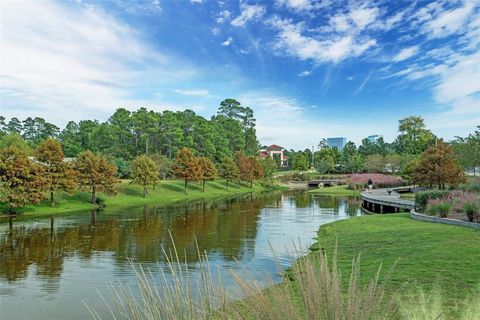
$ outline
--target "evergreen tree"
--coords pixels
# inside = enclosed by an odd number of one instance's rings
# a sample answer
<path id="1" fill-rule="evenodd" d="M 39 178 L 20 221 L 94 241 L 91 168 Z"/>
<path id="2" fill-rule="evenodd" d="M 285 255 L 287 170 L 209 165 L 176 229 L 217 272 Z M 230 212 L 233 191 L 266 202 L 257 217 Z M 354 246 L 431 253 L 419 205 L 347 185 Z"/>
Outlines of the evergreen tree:
<path id="1" fill-rule="evenodd" d="M 222 162 L 221 165 L 221 175 L 226 181 L 226 188 L 228 191 L 229 182 L 231 181 L 238 180 L 238 179 L 240 175 L 239 170 L 233 158 L 229 157 L 225 157 Z"/>
<path id="2" fill-rule="evenodd" d="M 275 170 L 276 170 L 277 166 L 275 162 L 271 157 L 266 157 L 268 158 L 262 159 L 258 162 L 262 167 L 263 174 L 263 178 L 269 183 L 271 184 Z"/>
<path id="3" fill-rule="evenodd" d="M 394 142 L 393 145 L 396 151 L 399 153 L 419 154 L 426 150 L 428 146 L 434 143 L 435 137 L 430 131 L 426 129 L 423 118 L 415 116 L 411 116 L 406 118 L 399 120 L 399 129 L 400 134 Z"/>

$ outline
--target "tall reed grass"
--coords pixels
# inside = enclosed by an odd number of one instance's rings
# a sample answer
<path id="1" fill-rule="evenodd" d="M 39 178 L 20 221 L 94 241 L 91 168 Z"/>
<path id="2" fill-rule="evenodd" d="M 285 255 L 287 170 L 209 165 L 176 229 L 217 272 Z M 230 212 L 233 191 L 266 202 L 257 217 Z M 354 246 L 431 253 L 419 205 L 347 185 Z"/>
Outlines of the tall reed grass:
<path id="1" fill-rule="evenodd" d="M 352 262 L 352 266 L 348 281 L 344 281 L 338 266 L 335 251 L 330 261 L 321 249 L 299 259 L 284 274 L 282 283 L 275 283 L 271 277 L 259 282 L 253 274 L 246 272 L 229 271 L 240 290 L 233 294 L 224 288 L 222 276 L 214 276 L 205 253 L 197 252 L 200 258 L 199 267 L 199 276 L 193 279 L 187 260 L 181 260 L 175 247 L 170 251 L 163 250 L 167 263 L 164 267 L 159 266 L 158 273 L 132 263 L 135 273 L 138 292 L 122 282 L 110 285 L 110 297 L 101 296 L 108 311 L 101 313 L 87 305 L 93 319 L 172 320 L 240 319 L 291 320 L 376 320 L 380 319 L 439 320 L 449 319 L 449 314 L 442 301 L 439 290 L 429 295 L 421 291 L 410 299 L 400 299 L 394 295 L 387 296 L 383 285 L 379 283 L 380 267 L 375 277 L 366 284 L 360 285 L 360 256 Z M 480 290 L 461 314 L 459 320 L 480 320 Z"/>

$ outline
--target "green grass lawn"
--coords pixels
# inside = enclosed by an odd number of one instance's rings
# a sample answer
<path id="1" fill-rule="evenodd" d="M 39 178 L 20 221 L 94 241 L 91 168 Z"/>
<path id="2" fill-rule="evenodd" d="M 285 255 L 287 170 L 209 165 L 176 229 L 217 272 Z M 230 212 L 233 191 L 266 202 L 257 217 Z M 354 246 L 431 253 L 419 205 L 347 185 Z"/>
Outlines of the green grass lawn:
<path id="1" fill-rule="evenodd" d="M 319 188 L 308 191 L 310 193 L 325 195 L 340 196 L 359 196 L 360 194 L 360 190 L 352 190 L 348 189 L 346 185 L 340 185 L 342 186 L 338 186 Z"/>
<path id="2" fill-rule="evenodd" d="M 469 228 L 417 221 L 410 219 L 408 213 L 364 216 L 341 221 L 322 226 L 318 233 L 318 242 L 311 249 L 319 248 L 319 244 L 327 250 L 328 254 L 332 254 L 337 241 L 337 261 L 346 280 L 353 260 L 361 253 L 361 278 L 363 283 L 374 277 L 375 273 L 382 263 L 382 280 L 391 272 L 386 283 L 387 292 L 393 293 L 400 289 L 400 293 L 413 293 L 419 286 L 426 290 L 433 289 L 437 284 L 444 293 L 447 305 L 452 306 L 457 303 L 461 304 L 472 291 L 480 285 L 480 230 Z"/>
<path id="3" fill-rule="evenodd" d="M 191 200 L 204 198 L 208 199 L 230 195 L 265 190 L 260 184 L 254 184 L 252 189 L 246 184 L 230 183 L 228 191 L 225 188 L 225 181 L 221 180 L 207 182 L 205 192 L 203 192 L 200 183 L 189 183 L 188 194 L 184 195 L 184 186 L 183 181 L 177 180 L 161 181 L 157 186 L 155 191 L 150 188 L 146 198 L 143 198 L 143 190 L 141 186 L 129 184 L 128 181 L 122 181 L 118 186 L 118 195 L 111 197 L 99 193 L 96 195 L 104 198 L 107 207 L 133 206 L 137 205 L 148 204 L 163 205 L 186 199 Z M 89 203 L 91 195 L 89 192 L 79 192 L 72 195 L 62 193 L 56 194 L 56 208 L 50 207 L 48 199 L 44 200 L 41 204 L 28 206 L 18 210 L 22 213 L 22 217 L 36 217 L 53 215 L 83 210 L 88 210 L 95 207 Z M 3 214 L 7 212 L 7 208 L 5 204 L 0 204 L 0 210 Z"/>
<path id="4" fill-rule="evenodd" d="M 409 192 L 405 193 L 400 193 L 400 198 L 402 199 L 411 200 L 415 200 L 415 193 Z"/>

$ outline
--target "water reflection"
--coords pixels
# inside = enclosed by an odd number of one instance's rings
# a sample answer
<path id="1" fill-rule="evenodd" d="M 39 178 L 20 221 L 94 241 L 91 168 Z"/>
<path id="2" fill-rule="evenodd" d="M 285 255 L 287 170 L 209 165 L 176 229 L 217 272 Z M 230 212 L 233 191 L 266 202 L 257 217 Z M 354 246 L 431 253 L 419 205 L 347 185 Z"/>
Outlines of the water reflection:
<path id="1" fill-rule="evenodd" d="M 11 221 L 0 225 L 0 318 L 35 318 L 35 313 L 30 312 L 36 308 L 44 310 L 44 318 L 61 318 L 62 310 L 68 307 L 73 319 L 86 317 L 85 310 L 79 301 L 88 296 L 96 295 L 94 288 L 119 278 L 129 281 L 133 280 L 128 259 L 144 264 L 154 264 L 163 261 L 162 246 L 168 251 L 171 247 L 170 231 L 177 247 L 185 251 L 186 258 L 194 266 L 198 259 L 195 238 L 200 250 L 208 253 L 211 263 L 224 266 L 233 266 L 235 261 L 240 261 L 243 267 L 258 270 L 266 269 L 272 272 L 275 264 L 268 242 L 272 243 L 278 256 L 287 264 L 292 260 L 286 256 L 285 246 L 300 235 L 303 242 L 310 242 L 320 224 L 360 213 L 359 203 L 352 198 L 340 198 L 315 196 L 305 193 L 271 192 L 214 201 L 183 202 L 169 207 L 143 207 L 115 210 L 95 211 L 62 217 L 42 219 L 28 222 Z M 27 297 L 29 302 L 29 309 L 21 307 Z"/>

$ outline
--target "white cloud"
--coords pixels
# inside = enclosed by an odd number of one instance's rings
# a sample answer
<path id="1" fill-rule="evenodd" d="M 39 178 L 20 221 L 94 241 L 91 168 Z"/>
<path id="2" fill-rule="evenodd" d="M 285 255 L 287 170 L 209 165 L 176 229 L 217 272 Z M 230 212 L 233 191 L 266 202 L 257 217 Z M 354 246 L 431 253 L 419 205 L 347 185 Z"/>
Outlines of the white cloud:
<path id="1" fill-rule="evenodd" d="M 218 13 L 216 18 L 216 22 L 220 24 L 225 22 L 226 21 L 230 18 L 231 14 L 228 10 L 223 10 Z"/>
<path id="2" fill-rule="evenodd" d="M 345 136 L 358 144 L 367 135 L 371 132 L 373 126 L 378 132 L 382 132 L 387 139 L 392 138 L 396 132 L 396 123 L 384 123 L 380 124 L 375 118 L 357 123 L 353 127 L 351 124 L 340 119 L 338 121 L 320 117 L 317 111 L 312 110 L 312 107 L 306 107 L 301 105 L 296 99 L 265 91 L 252 91 L 241 95 L 238 100 L 244 105 L 250 106 L 254 110 L 257 121 L 257 135 L 261 143 L 276 143 L 288 149 L 293 148 L 297 150 L 317 145 L 322 138 L 334 136 Z M 315 106 L 315 110 L 320 109 Z"/>
<path id="3" fill-rule="evenodd" d="M 332 38 L 322 39 L 318 39 L 303 35 L 303 24 L 294 24 L 288 20 L 283 20 L 277 17 L 272 17 L 268 22 L 271 26 L 279 31 L 274 46 L 275 50 L 280 50 L 289 55 L 294 56 L 302 60 L 310 59 L 319 63 L 324 62 L 332 62 L 336 63 L 349 57 L 359 56 L 377 43 L 374 39 L 364 38 L 358 38 L 353 35 L 349 35 L 337 36 Z"/>
<path id="4" fill-rule="evenodd" d="M 337 14 L 339 15 L 332 16 L 330 19 L 330 23 L 333 27 L 335 31 L 340 32 L 344 32 L 350 29 L 351 27 L 350 23 L 349 22 L 348 16 L 343 14 Z"/>
<path id="5" fill-rule="evenodd" d="M 419 50 L 419 46 L 411 46 L 413 47 L 404 48 L 397 54 L 396 55 L 392 57 L 392 61 L 397 62 L 399 62 L 410 58 L 417 54 L 417 53 Z"/>
<path id="6" fill-rule="evenodd" d="M 363 29 L 375 21 L 379 13 L 379 9 L 377 7 L 374 7 L 370 8 L 360 8 L 354 9 L 349 13 L 349 17 L 353 22 L 360 30 Z"/>
<path id="7" fill-rule="evenodd" d="M 464 1 L 464 5 L 462 7 L 450 10 L 447 10 L 440 13 L 433 19 L 428 21 L 425 25 L 424 29 L 427 34 L 432 37 L 436 37 L 441 38 L 458 32 L 462 32 L 465 28 L 461 28 L 466 24 L 468 16 L 473 12 L 474 6 L 474 1 Z"/>
<path id="8" fill-rule="evenodd" d="M 311 0 L 276 0 L 276 4 L 280 6 L 285 6 L 289 8 L 291 8 L 297 11 L 302 11 L 311 9 L 312 5 L 310 1 Z"/>
<path id="9" fill-rule="evenodd" d="M 480 52 L 478 52 L 470 55 L 464 56 L 462 60 L 450 67 L 444 69 L 440 74 L 440 83 L 434 88 L 434 98 L 440 103 L 448 104 L 453 106 L 453 111 L 460 113 L 465 113 L 476 112 L 478 118 L 480 118 Z"/>
<path id="10" fill-rule="evenodd" d="M 316 10 L 327 7 L 332 3 L 332 0 L 276 0 L 275 2 L 277 6 L 281 7 L 283 6 L 292 10 L 299 13 L 302 12 L 308 12 L 314 10 Z"/>
<path id="11" fill-rule="evenodd" d="M 300 77 L 302 77 L 309 76 L 311 73 L 311 71 L 306 70 L 301 72 L 297 75 Z"/>
<path id="12" fill-rule="evenodd" d="M 174 92 L 179 94 L 187 96 L 206 97 L 210 96 L 210 92 L 208 90 L 202 89 L 175 89 Z"/>
<path id="13" fill-rule="evenodd" d="M 159 110 L 163 109 L 164 102 L 156 87 L 164 86 L 168 81 L 187 79 L 197 73 L 194 69 L 187 67 L 186 63 L 156 52 L 142 41 L 138 32 L 100 11 L 82 7 L 65 6 L 57 3 L 41 2 L 3 2 L 2 6 L 1 33 L 2 44 L 0 61 L 1 87 L 1 108 L 3 116 L 42 116 L 61 125 L 68 119 L 78 119 L 87 115 L 91 118 L 103 118 L 117 107 L 135 108 L 141 106 Z M 138 87 L 152 88 L 148 99 L 129 95 L 133 91 L 129 89 Z"/>
<path id="14" fill-rule="evenodd" d="M 200 4 L 203 3 L 203 0 L 190 0 L 191 4 L 192 3 Z"/>
<path id="15" fill-rule="evenodd" d="M 264 16 L 266 12 L 266 10 L 264 6 L 255 4 L 253 5 L 249 5 L 242 3 L 241 2 L 240 7 L 241 12 L 239 16 L 233 20 L 231 22 L 232 25 L 238 27 L 243 27 L 249 21 L 253 20 L 257 20 Z"/>
<path id="16" fill-rule="evenodd" d="M 217 27 L 213 27 L 215 28 L 212 28 L 212 34 L 214 35 L 218 35 L 221 31 L 221 29 Z"/>
<path id="17" fill-rule="evenodd" d="M 220 44 L 223 46 L 230 46 L 233 42 L 233 38 L 231 37 L 229 37 L 229 38 Z"/>

